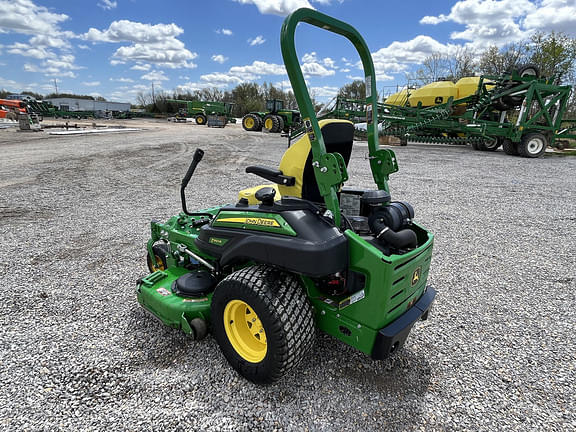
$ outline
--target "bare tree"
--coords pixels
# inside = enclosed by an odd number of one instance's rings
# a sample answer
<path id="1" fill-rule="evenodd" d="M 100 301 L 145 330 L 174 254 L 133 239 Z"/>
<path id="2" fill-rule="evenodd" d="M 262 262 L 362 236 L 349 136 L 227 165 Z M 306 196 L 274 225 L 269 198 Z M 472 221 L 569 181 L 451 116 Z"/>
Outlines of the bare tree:
<path id="1" fill-rule="evenodd" d="M 479 70 L 483 75 L 500 75 L 505 73 L 515 67 L 528 61 L 528 46 L 524 43 L 511 43 L 500 49 L 495 46 L 492 46 L 482 53 L 478 64 Z"/>

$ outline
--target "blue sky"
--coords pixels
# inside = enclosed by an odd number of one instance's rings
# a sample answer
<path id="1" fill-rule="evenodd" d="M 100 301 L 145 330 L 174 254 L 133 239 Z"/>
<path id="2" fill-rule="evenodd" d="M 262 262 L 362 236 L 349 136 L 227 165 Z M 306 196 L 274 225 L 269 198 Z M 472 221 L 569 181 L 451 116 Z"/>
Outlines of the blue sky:
<path id="1" fill-rule="evenodd" d="M 437 0 L 433 1 L 339 0 L 184 0 L 177 1 L 125 0 L 0 0 L 0 87 L 13 91 L 31 90 L 44 94 L 54 91 L 54 79 L 59 91 L 103 96 L 110 100 L 134 102 L 138 93 L 149 91 L 152 84 L 158 89 L 183 91 L 211 87 L 228 90 L 245 81 L 270 82 L 285 89 L 289 87 L 281 56 L 279 38 L 281 25 L 286 14 L 302 6 L 312 7 L 351 24 L 360 31 L 372 52 L 376 65 L 379 91 L 389 92 L 397 85 L 406 84 L 406 74 L 416 69 L 424 58 L 435 52 L 450 53 L 465 47 L 478 50 L 527 38 L 535 31 L 560 30 L 576 36 L 576 0 Z M 358 58 L 352 46 L 344 38 L 307 26 L 299 26 L 297 33 L 296 47 L 311 91 L 321 102 L 332 97 L 342 85 L 363 75 L 357 64 Z"/>

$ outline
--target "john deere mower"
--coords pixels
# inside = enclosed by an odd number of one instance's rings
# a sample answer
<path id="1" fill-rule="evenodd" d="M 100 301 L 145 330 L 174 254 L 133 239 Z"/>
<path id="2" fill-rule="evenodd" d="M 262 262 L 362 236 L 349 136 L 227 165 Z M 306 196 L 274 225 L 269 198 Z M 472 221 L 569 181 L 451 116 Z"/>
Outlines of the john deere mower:
<path id="1" fill-rule="evenodd" d="M 377 99 L 374 66 L 366 42 L 352 26 L 310 9 L 299 9 L 285 19 L 281 34 L 282 55 L 303 117 L 305 133 L 283 156 L 278 169 L 260 166 L 248 166 L 245 171 L 267 179 L 271 183 L 242 191 L 237 202 L 219 207 L 191 211 L 187 208 L 185 190 L 204 153 L 198 148 L 180 186 L 182 211 L 165 222 L 152 222 L 147 249 L 150 274 L 138 281 L 137 294 L 140 304 L 167 325 L 201 340 L 210 331 L 230 365 L 244 377 L 256 383 L 273 383 L 299 363 L 313 344 L 316 330 L 320 330 L 376 359 L 384 359 L 400 349 L 416 321 L 427 318 L 436 292 L 426 284 L 432 255 L 433 235 L 414 221 L 414 210 L 409 203 L 392 200 L 388 186 L 389 175 L 399 170 L 393 151 L 378 148 L 376 127 Z M 365 70 L 369 152 L 368 159 L 376 186 L 373 190 L 344 188 L 353 142 L 353 124 L 346 120 L 317 120 L 314 112 L 294 46 L 294 30 L 301 21 L 344 36 L 357 48 Z"/>

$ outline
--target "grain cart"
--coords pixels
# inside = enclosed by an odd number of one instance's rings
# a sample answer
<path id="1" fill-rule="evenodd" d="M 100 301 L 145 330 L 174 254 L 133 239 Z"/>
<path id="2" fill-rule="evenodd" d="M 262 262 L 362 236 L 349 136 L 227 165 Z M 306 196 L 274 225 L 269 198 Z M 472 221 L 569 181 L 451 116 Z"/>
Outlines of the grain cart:
<path id="1" fill-rule="evenodd" d="M 186 106 L 179 113 L 180 116 L 187 116 L 195 119 L 196 124 L 201 125 L 207 124 L 208 116 L 225 116 L 227 121 L 231 123 L 236 123 L 236 118 L 232 116 L 232 111 L 235 104 L 227 102 L 203 101 L 193 101 L 173 99 L 167 99 L 166 101 L 170 103 L 180 104 Z"/>
<path id="2" fill-rule="evenodd" d="M 392 150 L 377 148 L 377 101 L 375 72 L 370 51 L 359 33 L 351 26 L 314 10 L 303 8 L 286 17 L 281 34 L 282 54 L 306 130 L 304 135 L 285 152 L 278 169 L 260 166 L 247 167 L 246 172 L 258 175 L 272 183 L 241 191 L 239 202 L 189 212 L 184 191 L 204 153 L 198 149 L 180 187 L 182 211 L 164 222 L 153 221 L 147 247 L 148 265 L 151 273 L 137 281 L 137 297 L 141 305 L 166 324 L 199 339 L 211 331 L 226 359 L 242 376 L 256 383 L 269 383 L 279 379 L 302 360 L 314 341 L 315 331 L 320 330 L 376 359 L 383 359 L 400 350 L 416 321 L 427 319 L 436 291 L 426 284 L 432 256 L 433 235 L 414 221 L 414 210 L 409 203 L 392 201 L 388 186 L 389 176 L 398 170 L 397 160 Z M 357 48 L 364 68 L 367 91 L 368 160 L 376 188 L 372 190 L 342 188 L 348 177 L 347 166 L 352 151 L 354 126 L 347 120 L 317 120 L 294 45 L 295 30 L 299 23 L 306 23 L 345 36 Z"/>
<path id="3" fill-rule="evenodd" d="M 292 110 L 284 109 L 284 101 L 275 99 L 266 100 L 266 112 L 251 112 L 245 115 L 242 120 L 243 128 L 248 131 L 259 131 L 263 129 L 273 133 L 288 132 L 292 129 L 298 129 L 301 125 L 301 119 L 300 112 L 296 110 Z"/>
<path id="4" fill-rule="evenodd" d="M 382 135 L 397 136 L 405 143 L 409 140 L 413 141 L 461 144 L 470 143 L 474 149 L 494 151 L 501 145 L 507 154 L 533 158 L 541 156 L 548 145 L 554 145 L 556 139 L 575 138 L 571 129 L 563 127 L 563 118 L 571 90 L 571 86 L 553 84 L 554 78 L 540 78 L 536 66 L 527 65 L 499 76 L 487 76 L 479 77 L 477 91 L 472 95 L 456 99 L 451 95 L 446 102 L 424 108 L 419 100 L 417 106 L 397 106 L 383 103 L 379 118 L 382 122 Z"/>

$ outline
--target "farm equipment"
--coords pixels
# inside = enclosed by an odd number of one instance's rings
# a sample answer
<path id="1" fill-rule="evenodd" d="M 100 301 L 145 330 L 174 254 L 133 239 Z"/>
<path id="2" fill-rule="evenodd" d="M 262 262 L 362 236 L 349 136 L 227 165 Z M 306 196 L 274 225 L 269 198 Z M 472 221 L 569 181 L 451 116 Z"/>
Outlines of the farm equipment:
<path id="1" fill-rule="evenodd" d="M 393 150 L 377 148 L 377 99 L 375 73 L 370 51 L 360 34 L 351 26 L 314 10 L 303 8 L 286 17 L 281 34 L 282 53 L 292 87 L 303 116 L 305 134 L 285 152 L 279 169 L 257 166 L 247 167 L 245 172 L 255 174 L 273 183 L 241 191 L 238 203 L 192 211 L 187 210 L 185 190 L 204 152 L 197 150 L 180 187 L 182 211 L 165 222 L 152 221 L 147 250 L 149 274 L 138 281 L 137 296 L 140 304 L 167 325 L 200 339 L 210 330 L 231 366 L 247 379 L 257 383 L 273 383 L 300 362 L 313 343 L 316 329 L 323 331 L 376 359 L 383 359 L 400 350 L 416 321 L 427 318 L 436 292 L 426 283 L 432 257 L 433 235 L 414 221 L 414 210 L 409 203 L 392 201 L 388 185 L 389 175 L 399 170 Z M 368 158 L 376 190 L 341 188 L 348 178 L 347 165 L 352 151 L 354 126 L 350 121 L 329 119 L 317 121 L 294 46 L 295 30 L 300 21 L 345 36 L 357 48 L 364 67 L 367 86 Z"/>
<path id="2" fill-rule="evenodd" d="M 193 101 L 173 99 L 167 99 L 167 102 L 184 105 L 186 107 L 181 108 L 178 113 L 178 117 L 190 117 L 195 119 L 196 124 L 203 125 L 207 124 L 208 116 L 226 117 L 226 122 L 236 123 L 236 119 L 232 115 L 232 111 L 235 104 L 227 102 L 205 101 Z"/>
<path id="3" fill-rule="evenodd" d="M 430 91 L 418 95 L 416 90 L 408 96 L 408 106 L 400 106 L 389 104 L 382 104 L 379 115 L 382 125 L 381 135 L 399 137 L 404 145 L 409 140 L 414 141 L 459 144 L 470 143 L 474 149 L 494 151 L 501 145 L 507 154 L 533 158 L 541 156 L 548 145 L 553 145 L 557 139 L 576 138 L 572 128 L 562 128 L 564 115 L 572 86 L 553 84 L 553 78 L 540 78 L 536 66 L 527 65 L 499 76 L 488 76 L 464 78 L 468 80 L 468 94 L 463 97 L 455 98 L 453 89 L 446 97 L 439 96 Z M 477 81 L 476 90 L 470 95 L 471 79 Z"/>
<path id="4" fill-rule="evenodd" d="M 271 133 L 290 132 L 291 129 L 297 129 L 301 127 L 301 116 L 299 111 L 284 109 L 284 101 L 275 99 L 266 100 L 266 112 L 251 112 L 245 115 L 242 120 L 242 125 L 245 130 L 250 131 L 259 131 L 263 129 Z"/>
<path id="5" fill-rule="evenodd" d="M 338 119 L 344 119 L 349 120 L 355 123 L 360 122 L 366 122 L 366 100 L 344 98 L 340 96 L 336 96 L 317 113 L 318 120 L 331 118 Z"/>

